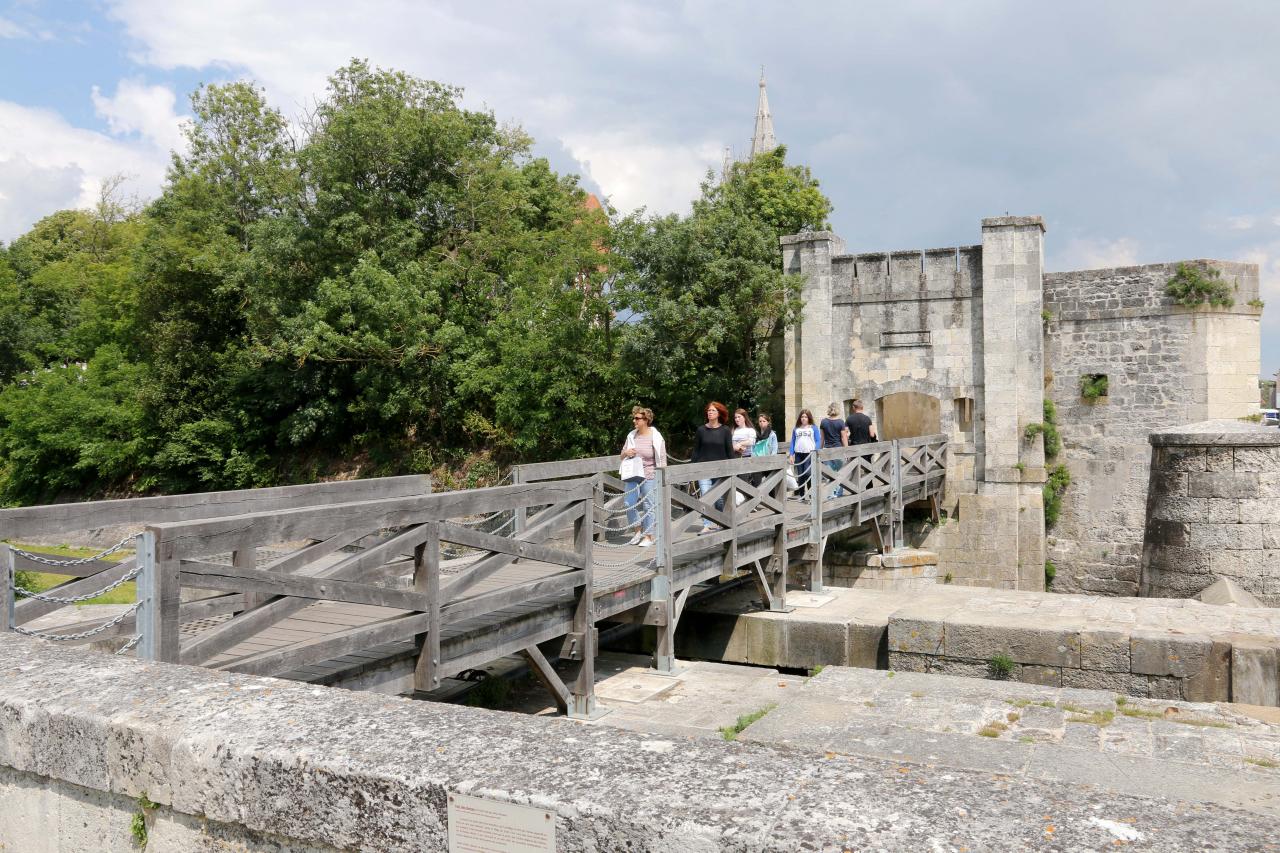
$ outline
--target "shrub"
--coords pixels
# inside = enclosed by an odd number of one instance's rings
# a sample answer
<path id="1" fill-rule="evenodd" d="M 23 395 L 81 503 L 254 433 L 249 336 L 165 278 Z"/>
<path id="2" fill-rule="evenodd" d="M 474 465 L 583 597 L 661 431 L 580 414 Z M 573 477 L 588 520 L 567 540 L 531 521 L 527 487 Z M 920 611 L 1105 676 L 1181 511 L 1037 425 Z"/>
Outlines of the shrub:
<path id="1" fill-rule="evenodd" d="M 1109 381 L 1106 374 L 1087 374 L 1081 377 L 1081 396 L 1087 401 L 1091 402 L 1108 395 Z"/>
<path id="2" fill-rule="evenodd" d="M 1166 283 L 1165 292 L 1184 306 L 1194 307 L 1207 303 L 1214 306 L 1229 306 L 1234 305 L 1233 286 L 1222 280 L 1220 272 L 1211 268 L 1201 269 L 1181 263 L 1177 267 L 1175 275 Z"/>
<path id="3" fill-rule="evenodd" d="M 1052 527 L 1058 520 L 1060 516 L 1062 495 L 1070 484 L 1071 480 L 1069 471 L 1065 464 L 1060 463 L 1049 469 L 1048 476 L 1042 491 L 1046 528 Z"/>
<path id="4" fill-rule="evenodd" d="M 991 678 L 998 680 L 1007 680 L 1012 674 L 1016 665 L 1014 660 L 1009 655 L 1003 654 L 997 654 L 988 661 L 988 670 Z"/>
<path id="5" fill-rule="evenodd" d="M 1047 560 L 1044 565 L 1045 579 L 1045 585 L 1046 589 L 1050 588 L 1052 585 L 1056 576 L 1056 567 L 1053 562 Z"/>

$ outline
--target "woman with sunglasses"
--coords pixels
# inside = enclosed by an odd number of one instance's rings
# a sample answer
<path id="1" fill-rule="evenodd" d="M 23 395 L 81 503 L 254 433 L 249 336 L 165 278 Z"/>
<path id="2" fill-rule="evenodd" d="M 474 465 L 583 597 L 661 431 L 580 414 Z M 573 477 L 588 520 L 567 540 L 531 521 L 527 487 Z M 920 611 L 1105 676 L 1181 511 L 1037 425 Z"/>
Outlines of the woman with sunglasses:
<path id="1" fill-rule="evenodd" d="M 654 416 L 651 409 L 637 406 L 632 409 L 633 428 L 626 438 L 621 454 L 620 477 L 626 485 L 625 498 L 629 525 L 635 532 L 628 544 L 649 547 L 653 545 L 655 521 L 653 487 L 654 470 L 667 466 L 665 441 L 658 430 L 652 426 Z"/>

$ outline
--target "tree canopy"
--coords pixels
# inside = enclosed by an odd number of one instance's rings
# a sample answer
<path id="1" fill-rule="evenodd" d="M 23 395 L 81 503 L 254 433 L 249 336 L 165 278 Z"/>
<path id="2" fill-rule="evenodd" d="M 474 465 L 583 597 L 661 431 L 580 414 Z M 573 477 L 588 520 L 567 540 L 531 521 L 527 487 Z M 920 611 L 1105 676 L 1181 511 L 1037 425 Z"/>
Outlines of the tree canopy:
<path id="1" fill-rule="evenodd" d="M 215 489 L 309 481 L 318 477 L 431 471 L 447 480 L 491 478 L 499 464 L 615 451 L 631 403 L 653 405 L 677 448 L 699 418 L 705 397 L 754 406 L 770 393 L 767 344 L 798 308 L 798 290 L 779 267 L 778 236 L 822 225 L 831 207 L 805 168 L 786 165 L 784 148 L 736 165 L 723 181 L 706 180 L 689 216 L 622 216 L 589 205 L 575 176 L 558 174 L 531 153 L 531 139 L 488 112 L 465 109 L 455 88 L 355 61 L 336 72 L 311 112 L 291 124 L 251 82 L 204 86 L 193 93 L 187 152 L 174 156 L 161 195 L 143 209 L 119 202 L 110 182 L 95 210 L 55 212 L 0 252 L 0 490 L 9 502 L 131 492 Z"/>

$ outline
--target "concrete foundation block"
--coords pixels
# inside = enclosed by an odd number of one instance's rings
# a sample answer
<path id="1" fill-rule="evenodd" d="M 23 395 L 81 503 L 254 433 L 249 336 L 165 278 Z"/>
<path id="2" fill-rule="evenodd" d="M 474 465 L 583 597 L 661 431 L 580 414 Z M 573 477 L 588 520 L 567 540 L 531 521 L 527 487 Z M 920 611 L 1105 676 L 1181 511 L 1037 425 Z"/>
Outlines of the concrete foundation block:
<path id="1" fill-rule="evenodd" d="M 1262 706 L 1280 706 L 1280 649 L 1273 645 L 1247 640 L 1238 640 L 1231 645 L 1231 701 Z"/>
<path id="2" fill-rule="evenodd" d="M 1147 676 L 1148 686 L 1148 697 L 1154 699 L 1180 699 L 1182 691 L 1181 679 L 1169 676 Z"/>
<path id="3" fill-rule="evenodd" d="M 1105 690 L 1128 696 L 1141 697 L 1148 697 L 1148 676 L 1137 675 L 1127 672 L 1107 672 L 1094 670 L 1066 668 L 1062 670 L 1062 686 L 1068 688 Z"/>
<path id="4" fill-rule="evenodd" d="M 786 661 L 788 666 L 810 668 L 835 662 L 846 662 L 849 646 L 847 626 L 828 622 L 791 622 L 783 623 L 779 621 L 777 627 L 786 630 Z"/>
<path id="5" fill-rule="evenodd" d="M 868 556 L 866 563 L 867 567 L 901 568 L 931 565 L 935 565 L 939 562 L 937 553 L 920 549 L 900 548 L 888 554 L 873 554 Z"/>
<path id="6" fill-rule="evenodd" d="M 943 657 L 945 658 L 934 658 L 929 661 L 929 667 L 928 671 L 932 674 L 938 674 L 976 678 L 989 678 L 989 668 L 985 662 L 957 660 Z"/>
<path id="7" fill-rule="evenodd" d="M 1231 682 L 1232 645 L 1226 642 L 1214 641 L 1199 671 L 1183 679 L 1182 697 L 1189 701 L 1214 702 L 1230 702 Z"/>

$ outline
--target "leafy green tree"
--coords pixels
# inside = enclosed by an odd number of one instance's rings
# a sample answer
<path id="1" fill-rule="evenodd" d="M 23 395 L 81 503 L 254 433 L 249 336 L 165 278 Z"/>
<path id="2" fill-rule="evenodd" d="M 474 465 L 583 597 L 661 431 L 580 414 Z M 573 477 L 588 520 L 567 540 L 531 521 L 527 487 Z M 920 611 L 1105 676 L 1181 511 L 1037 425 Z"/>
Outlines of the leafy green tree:
<path id="1" fill-rule="evenodd" d="M 713 398 L 752 409 L 768 399 L 775 383 L 768 359 L 769 341 L 799 314 L 800 282 L 781 271 L 778 239 L 781 235 L 824 227 L 831 206 L 806 168 L 785 165 L 785 147 L 736 165 L 718 184 L 709 174 L 689 217 L 633 215 L 618 225 L 616 239 L 620 252 L 630 264 L 618 283 L 621 300 L 635 315 L 621 356 L 629 390 L 636 399 L 649 401 L 675 430 L 689 432 L 701 421 L 704 401 Z"/>

